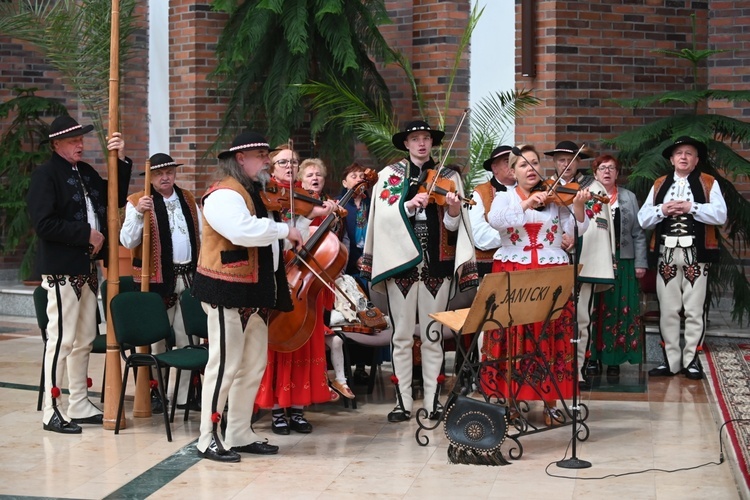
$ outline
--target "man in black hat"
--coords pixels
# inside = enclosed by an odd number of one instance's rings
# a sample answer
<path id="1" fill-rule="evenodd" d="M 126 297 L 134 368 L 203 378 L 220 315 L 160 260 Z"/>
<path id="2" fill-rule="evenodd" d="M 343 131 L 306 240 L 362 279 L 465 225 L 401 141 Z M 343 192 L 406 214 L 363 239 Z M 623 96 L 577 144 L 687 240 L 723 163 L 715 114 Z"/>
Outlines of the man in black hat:
<path id="1" fill-rule="evenodd" d="M 164 299 L 169 319 L 174 331 L 176 347 L 183 347 L 190 344 L 182 318 L 179 297 L 184 290 L 191 287 L 199 250 L 201 221 L 195 198 L 189 191 L 182 189 L 175 184 L 177 163 L 166 153 L 157 153 L 150 157 L 151 196 L 145 196 L 145 189 L 129 195 L 126 207 L 125 219 L 120 232 L 120 243 L 131 251 L 134 282 L 140 283 L 142 278 L 143 256 L 142 244 L 144 224 L 144 216 L 147 212 L 150 219 L 151 247 L 147 253 L 150 264 L 149 290 L 160 294 Z M 181 376 L 176 405 L 183 410 L 187 402 L 190 376 Z M 161 399 L 152 395 L 152 411 L 157 414 L 164 410 L 161 406 Z M 165 341 L 152 345 L 152 352 L 159 353 L 166 351 Z M 200 409 L 200 402 L 196 400 L 191 404 L 191 409 Z"/>
<path id="2" fill-rule="evenodd" d="M 424 408 L 431 419 L 440 419 L 442 409 L 438 397 L 442 379 L 441 370 L 444 356 L 441 338 L 427 331 L 430 313 L 445 311 L 451 294 L 456 285 L 463 290 L 476 285 L 478 280 L 468 215 L 462 208 L 459 196 L 463 191 L 460 174 L 444 167 L 437 175 L 456 184 L 456 192 L 446 193 L 444 204 L 432 203 L 425 187 L 419 183 L 436 165 L 430 154 L 432 147 L 440 144 L 445 133 L 432 129 L 425 121 L 417 120 L 409 123 L 391 138 L 396 149 L 408 152 L 408 158 L 381 169 L 373 194 L 363 256 L 362 277 L 370 281 L 374 290 L 387 294 L 391 320 L 393 325 L 392 344 L 393 381 L 396 385 L 397 405 L 388 416 L 388 422 L 403 422 L 410 418 L 413 404 L 412 379 L 414 335 L 418 317 L 424 387 Z"/>
<path id="3" fill-rule="evenodd" d="M 565 235 L 563 239 L 563 248 L 579 253 L 578 262 L 584 266 L 578 276 L 577 318 L 579 339 L 577 346 L 578 367 L 579 371 L 578 376 L 581 389 L 591 389 L 589 376 L 599 374 L 599 367 L 589 363 L 592 324 L 591 319 L 595 295 L 612 287 L 615 279 L 613 260 L 616 248 L 614 226 L 609 205 L 593 199 L 586 203 L 586 214 L 591 221 L 585 234 L 580 235 L 577 244 L 573 241 L 573 235 Z M 591 157 L 571 141 L 560 141 L 553 151 L 546 151 L 544 155 L 553 157 L 556 173 L 562 187 L 576 182 L 581 188 L 586 187 L 594 195 L 606 195 L 606 189 L 590 175 L 585 174 L 580 167 L 580 160 Z"/>
<path id="4" fill-rule="evenodd" d="M 275 454 L 279 448 L 261 440 L 250 427 L 254 402 L 266 367 L 268 342 L 268 316 L 271 309 L 289 311 L 292 307 L 282 254 L 284 239 L 296 246 L 302 245 L 301 231 L 280 221 L 277 213 L 267 211 L 258 193 L 270 179 L 269 143 L 262 135 L 252 132 L 243 132 L 235 138 L 230 149 L 219 154 L 219 168 L 222 178 L 211 186 L 202 199 L 204 221 L 200 252 L 193 284 L 193 295 L 201 301 L 208 316 L 209 357 L 204 376 L 200 433 L 197 448 L 202 457 L 221 462 L 240 462 L 240 453 Z M 225 439 L 220 438 L 219 428 L 225 406 L 229 398 Z"/>
<path id="5" fill-rule="evenodd" d="M 675 170 L 673 174 L 660 177 L 655 182 L 638 214 L 639 222 L 644 229 L 654 229 L 649 249 L 649 265 L 658 265 L 657 290 L 660 312 L 660 332 L 664 345 L 664 363 L 648 372 L 650 376 L 672 376 L 681 371 L 688 379 L 699 380 L 703 377 L 703 369 L 697 354 L 704 335 L 704 306 L 709 265 L 719 260 L 718 227 L 726 222 L 727 214 L 726 204 L 719 186 L 714 177 L 701 171 L 698 167 L 701 161 L 708 161 L 706 144 L 688 136 L 681 136 L 663 150 L 662 156 L 669 160 Z M 680 310 L 684 310 L 685 320 L 684 335 L 686 344 L 680 349 Z"/>
<path id="6" fill-rule="evenodd" d="M 83 135 L 93 130 L 93 125 L 81 126 L 71 116 L 65 115 L 56 118 L 51 124 L 48 138 L 53 156 L 33 172 L 27 198 L 28 210 L 38 238 L 37 261 L 42 277 L 42 286 L 48 291 L 48 320 L 45 362 L 43 429 L 59 433 L 76 434 L 81 432 L 80 424 L 102 424 L 102 412 L 88 398 L 87 388 L 92 385 L 87 376 L 90 351 L 97 332 L 96 310 L 97 306 L 98 282 L 96 261 L 107 258 L 107 181 L 103 180 L 94 168 L 81 160 L 84 150 Z M 119 132 L 112 132 L 106 148 L 118 151 L 118 206 L 125 206 L 132 165 L 132 161 L 124 156 L 124 140 Z M 69 402 L 66 412 L 60 403 L 63 374 L 66 368 L 68 375 Z"/>
<path id="7" fill-rule="evenodd" d="M 492 176 L 487 182 L 477 185 L 472 193 L 472 197 L 476 204 L 469 212 L 476 253 L 477 266 L 480 277 L 491 272 L 495 252 L 500 245 L 501 241 L 498 231 L 490 226 L 486 218 L 489 212 L 496 193 L 506 191 L 517 183 L 513 173 L 509 166 L 509 157 L 512 147 L 504 144 L 495 148 L 491 153 L 489 158 L 483 162 L 484 169 L 491 172 Z"/>

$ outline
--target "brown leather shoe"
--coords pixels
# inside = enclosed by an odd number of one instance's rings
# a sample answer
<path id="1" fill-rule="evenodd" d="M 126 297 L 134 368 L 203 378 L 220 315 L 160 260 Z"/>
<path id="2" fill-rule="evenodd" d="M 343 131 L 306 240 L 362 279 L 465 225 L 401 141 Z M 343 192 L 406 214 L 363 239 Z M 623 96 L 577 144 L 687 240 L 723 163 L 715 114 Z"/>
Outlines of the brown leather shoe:
<path id="1" fill-rule="evenodd" d="M 348 399 L 354 399 L 355 395 L 346 383 L 341 383 L 336 380 L 331 381 L 331 385 L 335 391 L 336 391 L 344 397 Z"/>

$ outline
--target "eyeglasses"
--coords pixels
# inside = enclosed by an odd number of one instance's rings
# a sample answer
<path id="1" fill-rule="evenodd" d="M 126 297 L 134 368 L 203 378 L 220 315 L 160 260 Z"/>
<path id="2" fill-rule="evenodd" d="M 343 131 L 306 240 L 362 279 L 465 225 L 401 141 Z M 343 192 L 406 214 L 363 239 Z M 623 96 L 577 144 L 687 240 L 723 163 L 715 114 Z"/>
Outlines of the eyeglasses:
<path id="1" fill-rule="evenodd" d="M 608 171 L 616 171 L 616 167 L 612 166 L 599 166 L 597 169 L 597 171 L 603 172 Z"/>
<path id="2" fill-rule="evenodd" d="M 280 167 L 285 168 L 290 168 L 290 166 L 295 167 L 299 166 L 299 160 L 294 160 L 282 159 L 274 162 L 274 164 L 278 164 Z"/>

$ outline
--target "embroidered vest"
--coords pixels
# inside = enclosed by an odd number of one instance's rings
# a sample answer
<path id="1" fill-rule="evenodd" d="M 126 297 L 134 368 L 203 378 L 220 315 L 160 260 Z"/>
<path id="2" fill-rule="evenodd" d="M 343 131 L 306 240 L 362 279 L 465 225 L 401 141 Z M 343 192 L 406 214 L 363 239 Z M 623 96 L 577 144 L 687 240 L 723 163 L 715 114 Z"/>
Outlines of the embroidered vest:
<path id="1" fill-rule="evenodd" d="M 719 257 L 718 240 L 718 228 L 693 220 L 694 244 L 696 248 L 698 262 L 709 263 L 718 262 Z M 712 176 L 695 170 L 688 175 L 688 183 L 696 203 L 710 203 L 710 191 L 716 179 Z M 659 244 L 662 235 L 668 231 L 671 224 L 669 220 L 665 219 L 656 226 L 652 234 L 649 246 L 649 265 L 654 266 L 658 263 Z M 659 177 L 654 183 L 654 197 L 653 202 L 655 206 L 662 203 L 670 187 L 674 181 L 673 175 Z"/>
<path id="2" fill-rule="evenodd" d="M 492 185 L 491 180 L 482 184 L 478 185 L 474 188 L 480 197 L 483 204 L 485 221 L 488 221 L 488 216 L 496 191 L 495 187 Z M 482 250 L 475 248 L 476 260 L 481 270 L 482 264 L 487 264 L 492 265 L 494 259 L 495 249 L 487 250 Z"/>
<path id="3" fill-rule="evenodd" d="M 175 282 L 172 240 L 163 197 L 158 192 L 153 192 L 154 208 L 150 213 L 150 284 L 149 290 L 158 293 L 164 297 L 174 292 Z M 190 192 L 181 190 L 178 186 L 174 186 L 188 227 L 191 250 L 191 264 L 194 269 L 200 247 L 198 217 L 195 198 Z M 131 250 L 134 282 L 138 283 L 142 282 L 143 248 L 142 243 Z M 139 199 L 145 195 L 144 190 L 129 195 L 128 200 L 133 206 L 137 205 Z"/>
<path id="4" fill-rule="evenodd" d="M 283 264 L 274 272 L 273 252 L 270 245 L 262 247 L 245 247 L 235 245 L 215 230 L 208 221 L 204 221 L 201 250 L 193 283 L 193 295 L 203 302 L 229 307 L 267 307 L 285 311 L 291 310 L 292 306 Z M 230 189 L 241 195 L 250 213 L 260 218 L 268 217 L 268 212 L 256 194 L 256 200 L 235 178 L 227 177 L 211 186 L 202 199 L 202 204 L 213 193 L 220 189 Z"/>

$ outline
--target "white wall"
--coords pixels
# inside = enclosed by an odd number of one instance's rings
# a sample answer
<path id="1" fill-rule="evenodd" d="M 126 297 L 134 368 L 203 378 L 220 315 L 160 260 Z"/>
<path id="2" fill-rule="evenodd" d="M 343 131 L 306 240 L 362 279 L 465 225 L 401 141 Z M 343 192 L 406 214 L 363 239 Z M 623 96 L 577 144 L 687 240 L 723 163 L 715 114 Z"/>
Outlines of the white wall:
<path id="1" fill-rule="evenodd" d="M 168 40 L 169 36 L 169 2 L 164 0 L 149 0 L 149 66 L 148 101 L 149 123 L 149 156 L 159 152 L 171 154 L 169 138 L 169 54 Z"/>
<path id="2" fill-rule="evenodd" d="M 514 90 L 515 74 L 515 2 L 511 0 L 479 0 L 480 9 L 484 5 L 484 11 L 472 35 L 471 46 L 470 71 L 470 105 L 473 109 L 481 98 L 495 92 Z M 513 143 L 514 132 L 512 129 L 509 136 L 505 138 L 504 143 Z"/>

